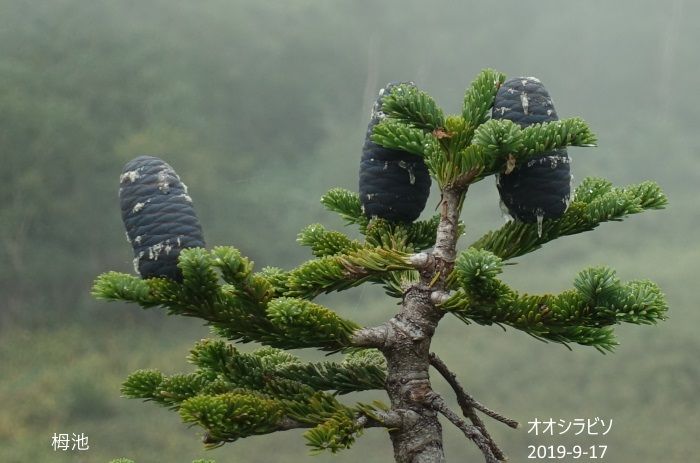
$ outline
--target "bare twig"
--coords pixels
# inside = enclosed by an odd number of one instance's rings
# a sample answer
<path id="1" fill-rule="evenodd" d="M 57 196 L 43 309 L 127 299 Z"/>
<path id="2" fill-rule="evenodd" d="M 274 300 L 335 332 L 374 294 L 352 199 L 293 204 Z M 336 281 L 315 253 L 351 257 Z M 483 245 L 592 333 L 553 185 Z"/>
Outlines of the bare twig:
<path id="1" fill-rule="evenodd" d="M 480 429 L 476 426 L 468 424 L 448 407 L 442 397 L 438 394 L 434 392 L 430 392 L 426 397 L 427 400 L 433 408 L 447 418 L 452 423 L 463 432 L 465 436 L 476 444 L 482 452 L 485 458 L 486 463 L 498 463 L 499 460 L 492 450 L 490 440 L 486 438 Z"/>
<path id="2" fill-rule="evenodd" d="M 476 412 L 475 409 L 482 411 L 487 415 L 513 428 L 517 428 L 519 424 L 515 421 L 507 418 L 485 407 L 468 394 L 459 383 L 455 375 L 447 366 L 435 353 L 430 353 L 430 363 L 448 382 L 455 392 L 458 403 L 465 417 L 469 418 L 472 423 L 478 428 L 487 440 L 492 451 L 498 460 L 505 461 L 506 459 L 505 455 L 495 442 L 488 432 L 485 425 Z"/>
<path id="3" fill-rule="evenodd" d="M 517 429 L 520 424 L 516 421 L 508 418 L 488 408 L 470 396 L 459 383 L 455 375 L 447 366 L 435 353 L 430 353 L 430 363 L 447 381 L 453 389 L 455 391 L 459 405 L 463 408 L 473 408 L 478 410 L 490 417 L 505 424 L 513 429 Z"/>

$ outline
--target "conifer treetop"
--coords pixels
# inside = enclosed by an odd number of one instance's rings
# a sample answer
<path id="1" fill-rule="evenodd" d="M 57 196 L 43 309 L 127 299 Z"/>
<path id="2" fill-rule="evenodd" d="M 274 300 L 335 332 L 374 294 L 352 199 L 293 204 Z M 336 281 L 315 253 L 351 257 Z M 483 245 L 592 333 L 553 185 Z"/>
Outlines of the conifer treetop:
<path id="1" fill-rule="evenodd" d="M 459 249 L 458 242 L 466 227 L 459 218 L 469 186 L 491 175 L 509 172 L 541 153 L 571 146 L 595 147 L 596 137 L 580 117 L 522 127 L 508 120 L 492 120 L 489 116 L 497 90 L 505 80 L 504 74 L 488 69 L 481 72 L 466 90 L 461 114 L 447 115 L 428 94 L 412 85 L 400 85 L 381 101 L 385 118 L 372 129 L 371 140 L 378 145 L 421 156 L 442 195 L 435 217 L 406 224 L 365 216 L 358 194 L 334 187 L 320 199 L 323 205 L 360 231 L 361 240 L 316 223 L 303 229 L 297 239 L 314 257 L 292 269 L 269 267 L 256 271 L 253 263 L 231 246 L 182 249 L 177 264 L 183 279 L 147 278 L 111 271 L 98 276 L 92 293 L 100 299 L 128 301 L 147 309 L 162 306 L 169 314 L 200 318 L 219 339 L 200 340 L 187 357 L 195 372 L 167 376 L 153 369 L 133 372 L 121 387 L 125 396 L 154 402 L 178 412 L 183 422 L 202 427 L 205 446 L 214 447 L 249 436 L 302 427 L 311 450 L 338 452 L 354 444 L 368 426 L 388 429 L 397 463 L 444 461 L 440 416 L 456 427 L 481 450 L 487 463 L 505 461 L 505 454 L 492 439 L 479 413 L 512 427 L 518 424 L 478 402 L 465 391 L 452 371 L 429 348 L 439 321 L 449 313 L 466 324 L 510 326 L 543 341 L 590 346 L 606 353 L 616 346 L 613 328 L 619 323 L 652 324 L 664 319 L 668 306 L 657 284 L 644 279 L 622 282 L 608 266 L 581 270 L 569 289 L 559 294 L 529 295 L 513 290 L 500 277 L 505 261 L 537 250 L 557 238 L 593 230 L 602 222 L 623 220 L 630 215 L 664 207 L 668 201 L 659 187 L 651 181 L 620 188 L 601 178 L 587 178 L 579 184 L 563 217 L 532 224 L 513 221 Z M 399 310 L 378 326 L 364 326 L 315 301 L 318 296 L 369 283 L 381 285 L 389 297 L 399 300 Z M 431 386 L 430 366 L 447 380 L 457 396 L 461 414 L 451 410 Z M 343 396 L 354 391 L 384 390 L 391 400 L 349 403 Z M 311 347 L 338 356 L 325 362 L 307 362 L 289 351 Z M 262 346 L 245 352 L 234 344 L 253 342 Z"/>

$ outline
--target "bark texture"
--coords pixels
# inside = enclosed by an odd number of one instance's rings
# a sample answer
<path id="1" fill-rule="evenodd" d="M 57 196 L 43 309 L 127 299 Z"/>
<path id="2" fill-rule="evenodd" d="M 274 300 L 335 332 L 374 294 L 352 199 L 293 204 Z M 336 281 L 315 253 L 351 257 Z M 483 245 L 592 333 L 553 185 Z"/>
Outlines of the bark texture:
<path id="1" fill-rule="evenodd" d="M 450 185 L 442 188 L 442 198 L 439 206 L 441 216 L 437 231 L 436 241 L 432 251 L 414 254 L 409 260 L 420 274 L 419 281 L 406 288 L 399 313 L 384 324 L 359 330 L 353 335 L 352 344 L 359 347 L 375 347 L 382 351 L 387 361 L 387 377 L 385 386 L 391 401 L 392 423 L 381 423 L 389 429 L 396 463 L 445 463 L 442 430 L 438 415 L 442 415 L 457 428 L 482 451 L 486 463 L 505 461 L 505 456 L 491 438 L 475 410 L 479 410 L 487 415 L 512 427 L 517 427 L 517 423 L 485 407 L 470 396 L 459 384 L 455 376 L 438 357 L 430 352 L 431 340 L 444 311 L 437 306 L 449 296 L 447 279 L 454 267 L 459 227 L 459 215 L 467 187 Z M 431 365 L 446 379 L 455 392 L 464 416 L 471 424 L 448 408 L 443 398 L 432 389 L 429 373 Z"/>
<path id="2" fill-rule="evenodd" d="M 377 340 L 376 332 L 384 333 L 384 341 L 378 346 L 387 359 L 388 370 L 386 387 L 393 410 L 402 410 L 415 412 L 416 419 L 390 432 L 396 463 L 436 463 L 445 461 L 441 425 L 438 419 L 438 412 L 431 401 L 434 396 L 429 377 L 431 339 L 444 312 L 436 307 L 434 293 L 440 293 L 445 289 L 444 282 L 454 266 L 460 205 L 464 192 L 445 188 L 440 206 L 441 216 L 434 249 L 420 268 L 421 280 L 406 290 L 400 312 L 385 324 L 382 330 L 371 329 L 366 332 L 366 336 Z"/>

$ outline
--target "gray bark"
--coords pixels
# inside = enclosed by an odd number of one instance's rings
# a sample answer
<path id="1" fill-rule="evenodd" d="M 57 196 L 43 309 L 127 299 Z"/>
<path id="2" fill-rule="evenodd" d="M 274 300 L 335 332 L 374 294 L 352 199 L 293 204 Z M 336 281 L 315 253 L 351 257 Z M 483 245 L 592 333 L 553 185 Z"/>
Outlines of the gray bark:
<path id="1" fill-rule="evenodd" d="M 442 428 L 438 418 L 438 411 L 433 403 L 434 394 L 429 377 L 431 339 L 443 314 L 436 306 L 434 293 L 441 294 L 445 289 L 445 280 L 453 268 L 456 251 L 459 209 L 464 192 L 445 187 L 440 206 L 441 218 L 433 251 L 427 255 L 418 255 L 415 262 L 421 276 L 420 280 L 406 290 L 400 312 L 382 326 L 364 329 L 357 332 L 354 339 L 354 345 L 378 347 L 387 359 L 387 376 L 386 387 L 393 411 L 414 412 L 416 419 L 402 422 L 404 425 L 390 431 L 396 463 L 439 463 L 445 461 L 443 446 Z"/>

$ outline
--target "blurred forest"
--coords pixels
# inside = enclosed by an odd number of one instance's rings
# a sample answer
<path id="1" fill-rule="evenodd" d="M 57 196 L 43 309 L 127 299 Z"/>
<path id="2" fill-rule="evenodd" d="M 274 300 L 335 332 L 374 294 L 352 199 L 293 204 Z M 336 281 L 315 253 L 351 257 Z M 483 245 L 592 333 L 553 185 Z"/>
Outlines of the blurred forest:
<path id="1" fill-rule="evenodd" d="M 434 347 L 480 401 L 524 423 L 516 432 L 491 421 L 490 430 L 514 462 L 527 461 L 528 444 L 608 445 L 607 462 L 687 462 L 697 458 L 700 375 L 699 313 L 694 288 L 700 268 L 700 250 L 694 237 L 700 225 L 697 192 L 700 112 L 698 2 L 604 1 L 473 2 L 361 1 L 141 0 L 0 0 L 0 403 L 0 462 L 105 462 L 122 455 L 142 463 L 212 458 L 220 462 L 392 462 L 391 446 L 385 431 L 369 429 L 351 451 L 310 457 L 299 431 L 252 438 L 205 452 L 195 429 L 187 429 L 173 412 L 119 397 L 120 382 L 136 368 L 158 368 L 167 373 L 189 371 L 184 357 L 195 341 L 209 334 L 200 322 L 93 300 L 89 293 L 94 276 L 106 270 L 131 271 L 131 249 L 125 239 L 118 208 L 118 176 L 124 162 L 142 153 L 165 158 L 188 184 L 209 245 L 233 244 L 258 264 L 290 267 L 311 256 L 294 241 L 299 229 L 315 221 L 338 229 L 343 223 L 320 206 L 319 197 L 334 185 L 356 190 L 361 146 L 375 92 L 388 81 L 413 80 L 449 112 L 460 111 L 464 89 L 481 68 L 492 67 L 511 75 L 535 75 L 545 82 L 561 117 L 582 116 L 599 137 L 598 149 L 571 149 L 575 184 L 588 175 L 604 176 L 618 185 L 655 179 L 669 195 L 670 207 L 552 243 L 508 268 L 504 278 L 518 289 L 534 293 L 568 289 L 577 271 L 585 266 L 610 264 L 622 279 L 650 278 L 662 285 L 671 306 L 670 319 L 656 327 L 627 326 L 617 330 L 621 346 L 605 357 L 592 349 L 544 344 L 516 331 L 444 321 Z M 361 324 L 387 319 L 396 309 L 380 290 L 365 287 L 325 297 L 322 302 Z M 488 178 L 470 191 L 462 218 L 468 226 L 463 247 L 502 222 L 494 181 Z M 596 438 L 577 436 L 534 437 L 527 434 L 527 420 L 613 418 L 610 434 Z M 479 452 L 445 424 L 448 461 L 482 461 Z M 85 433 L 91 439 L 89 452 L 54 451 L 50 444 L 53 433 Z M 424 214 L 429 215 L 439 199 L 434 193 Z"/>

